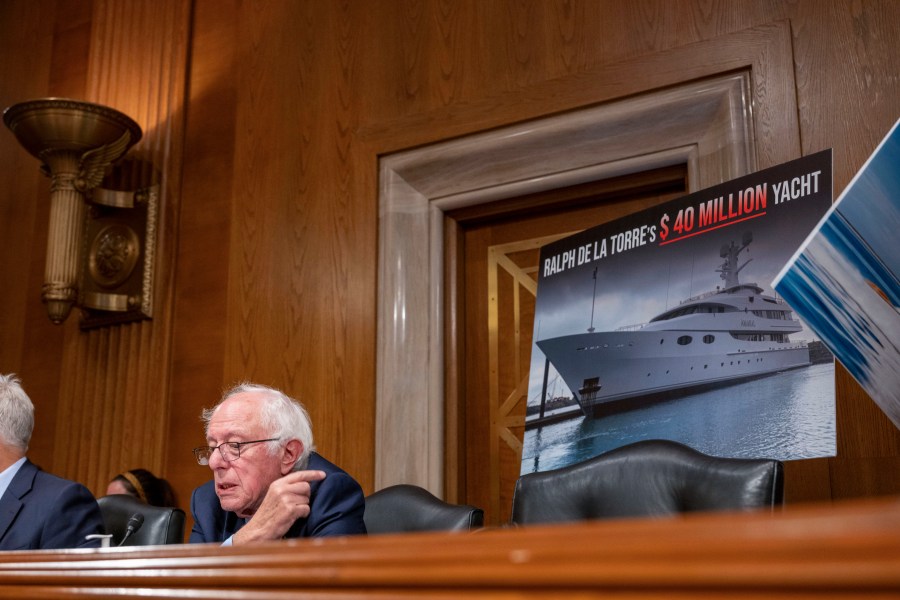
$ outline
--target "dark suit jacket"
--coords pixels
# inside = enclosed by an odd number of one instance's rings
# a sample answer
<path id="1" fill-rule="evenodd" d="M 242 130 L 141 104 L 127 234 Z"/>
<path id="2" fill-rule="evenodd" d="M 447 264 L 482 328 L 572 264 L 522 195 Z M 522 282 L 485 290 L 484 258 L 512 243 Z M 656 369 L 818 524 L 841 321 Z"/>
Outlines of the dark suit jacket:
<path id="1" fill-rule="evenodd" d="M 325 480 L 311 482 L 310 515 L 306 518 L 298 519 L 284 537 L 288 538 L 336 536 L 366 533 L 364 521 L 365 500 L 361 487 L 349 474 L 317 454 L 311 453 L 307 470 L 321 470 L 327 473 Z M 245 522 L 234 513 L 224 511 L 215 492 L 214 482 L 210 481 L 194 490 L 191 500 L 191 510 L 194 522 L 190 538 L 190 543 L 223 542 L 237 531 Z"/>
<path id="2" fill-rule="evenodd" d="M 0 500 L 0 550 L 47 549 L 61 549 L 81 547 L 100 547 L 99 540 L 86 540 L 85 535 L 105 533 L 101 512 L 94 497 L 85 486 L 42 471 L 27 459 L 11 482 Z"/>

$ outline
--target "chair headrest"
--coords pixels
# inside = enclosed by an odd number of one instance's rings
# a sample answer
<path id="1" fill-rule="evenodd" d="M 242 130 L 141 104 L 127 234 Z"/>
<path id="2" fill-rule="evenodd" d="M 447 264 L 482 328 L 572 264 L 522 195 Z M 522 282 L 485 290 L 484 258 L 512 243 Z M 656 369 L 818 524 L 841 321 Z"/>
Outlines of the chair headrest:
<path id="1" fill-rule="evenodd" d="M 146 504 L 129 495 L 123 494 L 102 496 L 98 501 L 107 533 L 112 535 L 111 546 L 117 546 L 122 541 L 129 523 L 134 515 L 141 515 L 143 519 L 141 526 L 125 541 L 124 546 L 156 545 L 182 543 L 184 535 L 185 512 L 178 507 L 158 507 Z"/>
<path id="2" fill-rule="evenodd" d="M 483 510 L 473 506 L 448 503 L 438 498 L 423 488 L 407 484 L 400 484 L 385 488 L 367 497 L 364 518 L 369 534 L 426 531 L 458 531 L 476 529 L 483 525 L 484 515 Z"/>
<path id="3" fill-rule="evenodd" d="M 775 459 L 744 459 L 709 456 L 680 443 L 668 440 L 647 440 L 624 446 L 570 466 L 545 472 L 528 474 L 519 478 L 514 493 L 512 523 L 554 522 L 615 517 L 659 516 L 691 511 L 736 510 L 773 507 L 782 503 L 783 495 L 783 465 Z"/>

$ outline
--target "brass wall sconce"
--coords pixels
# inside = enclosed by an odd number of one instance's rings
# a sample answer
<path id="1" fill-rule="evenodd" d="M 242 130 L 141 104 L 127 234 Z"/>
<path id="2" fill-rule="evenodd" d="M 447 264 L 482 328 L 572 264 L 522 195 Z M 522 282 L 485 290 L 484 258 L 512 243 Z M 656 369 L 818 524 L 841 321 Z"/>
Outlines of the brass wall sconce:
<path id="1" fill-rule="evenodd" d="M 159 191 L 159 177 L 148 163 L 123 160 L 124 155 L 143 135 L 140 126 L 127 115 L 105 106 L 70 99 L 46 98 L 15 104 L 4 111 L 3 120 L 24 148 L 42 162 L 41 171 L 51 179 L 49 231 L 42 298 L 52 323 L 62 323 L 76 305 L 82 308 L 82 328 L 152 317 L 153 271 Z"/>

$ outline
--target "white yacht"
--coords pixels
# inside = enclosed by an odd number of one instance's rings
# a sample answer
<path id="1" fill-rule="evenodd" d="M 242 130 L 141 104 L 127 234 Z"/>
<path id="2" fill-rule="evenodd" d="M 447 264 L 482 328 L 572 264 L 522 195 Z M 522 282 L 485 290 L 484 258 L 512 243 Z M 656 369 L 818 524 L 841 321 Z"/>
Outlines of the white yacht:
<path id="1" fill-rule="evenodd" d="M 725 261 L 716 269 L 724 281 L 724 287 L 682 301 L 679 305 L 656 316 L 649 323 L 603 332 L 587 332 L 540 340 L 537 344 L 568 385 L 585 415 L 592 416 L 627 409 L 645 402 L 679 395 L 689 390 L 723 385 L 809 365 L 809 350 L 805 342 L 791 342 L 789 336 L 803 329 L 788 305 L 780 299 L 765 294 L 757 284 L 740 284 L 738 274 L 750 261 L 738 266 L 739 255 L 753 240 L 749 231 L 740 244 L 731 243 L 722 247 L 720 255 Z"/>

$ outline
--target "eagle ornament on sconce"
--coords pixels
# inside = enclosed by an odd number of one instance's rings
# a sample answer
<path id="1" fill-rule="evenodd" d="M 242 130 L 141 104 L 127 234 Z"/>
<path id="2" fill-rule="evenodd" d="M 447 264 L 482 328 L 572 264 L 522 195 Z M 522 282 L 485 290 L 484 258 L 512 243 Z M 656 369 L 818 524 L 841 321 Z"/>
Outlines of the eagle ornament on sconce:
<path id="1" fill-rule="evenodd" d="M 159 179 L 151 164 L 123 158 L 128 150 L 142 138 L 141 127 L 127 115 L 102 105 L 62 98 L 47 98 L 15 104 L 4 111 L 3 120 L 25 150 L 42 162 L 41 171 L 50 178 L 50 220 L 42 298 L 51 321 L 58 324 L 64 322 L 75 305 L 82 309 L 81 327 L 86 328 L 152 317 L 153 273 L 159 193 Z"/>

